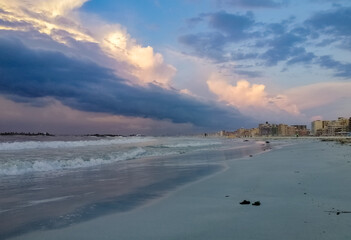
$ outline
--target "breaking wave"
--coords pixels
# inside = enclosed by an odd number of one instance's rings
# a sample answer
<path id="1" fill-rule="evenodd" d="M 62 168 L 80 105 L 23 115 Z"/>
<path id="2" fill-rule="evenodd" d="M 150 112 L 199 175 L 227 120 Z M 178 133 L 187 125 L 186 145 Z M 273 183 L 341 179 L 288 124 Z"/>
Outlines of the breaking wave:
<path id="1" fill-rule="evenodd" d="M 129 138 L 123 137 L 118 137 L 120 138 L 106 139 L 93 140 L 73 141 L 36 141 L 14 142 L 6 142 L 0 143 L 0 151 L 15 150 L 38 149 L 42 149 L 49 148 L 53 149 L 60 148 L 71 148 L 80 147 L 92 146 L 115 145 L 125 144 L 138 143 L 147 142 L 154 139 L 150 137 L 147 138 L 143 137 L 144 138 L 134 137 Z"/>
<path id="2" fill-rule="evenodd" d="M 75 169 L 80 168 L 91 167 L 110 163 L 118 161 L 134 159 L 142 156 L 146 151 L 142 148 L 136 148 L 129 151 L 119 154 L 111 154 L 104 157 L 93 157 L 88 159 L 81 157 L 71 159 L 51 160 L 39 160 L 29 161 L 31 160 L 23 161 L 15 160 L 7 162 L 1 166 L 0 171 L 0 175 L 18 175 L 26 173 L 34 172 L 51 171 L 56 170 Z"/>
<path id="3" fill-rule="evenodd" d="M 175 154 L 183 154 L 189 152 L 200 150 L 204 150 L 220 146 L 222 142 L 217 139 L 210 139 L 182 137 L 177 138 L 163 137 L 122 137 L 118 138 L 93 140 L 87 139 L 72 141 L 70 138 L 65 141 L 35 141 L 9 142 L 4 142 L 0 143 L 0 151 L 2 151 L 0 158 L 0 176 L 13 175 L 19 175 L 28 173 L 66 170 L 91 167 L 107 164 L 115 162 L 148 157 L 167 156 Z"/>
<path id="4" fill-rule="evenodd" d="M 200 147 L 209 146 L 218 145 L 222 143 L 217 141 L 207 142 L 190 141 L 188 142 L 178 143 L 172 144 L 168 144 L 162 145 L 163 147 L 172 148 L 181 148 L 196 147 Z"/>

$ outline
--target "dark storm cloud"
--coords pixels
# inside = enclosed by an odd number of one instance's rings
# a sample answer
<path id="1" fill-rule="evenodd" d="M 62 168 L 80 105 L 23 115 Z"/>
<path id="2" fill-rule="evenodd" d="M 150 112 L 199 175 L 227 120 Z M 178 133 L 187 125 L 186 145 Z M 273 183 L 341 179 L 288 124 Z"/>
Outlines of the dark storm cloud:
<path id="1" fill-rule="evenodd" d="M 204 103 L 171 90 L 167 90 L 151 84 L 147 87 L 131 86 L 122 79 L 115 76 L 111 70 L 81 59 L 70 58 L 63 54 L 55 51 L 34 50 L 26 47 L 18 40 L 0 38 L 0 93 L 15 100 L 32 102 L 35 104 L 41 97 L 52 97 L 75 109 L 92 112 L 101 112 L 136 117 L 140 117 L 156 119 L 168 119 L 176 123 L 191 123 L 198 126 L 212 128 L 221 127 L 231 127 L 243 123 L 246 119 L 233 109 L 220 107 L 212 103 Z"/>
<path id="2" fill-rule="evenodd" d="M 241 0 L 218 0 L 216 1 L 220 4 L 224 4 L 228 6 L 236 7 L 251 8 L 278 8 L 286 5 L 289 2 L 286 0 Z"/>
<path id="3" fill-rule="evenodd" d="M 338 77 L 349 78 L 351 77 L 351 64 L 349 63 L 342 63 L 333 59 L 331 56 L 323 56 L 318 58 L 317 63 L 322 67 L 329 69 L 335 70 L 336 72 L 334 75 Z"/>

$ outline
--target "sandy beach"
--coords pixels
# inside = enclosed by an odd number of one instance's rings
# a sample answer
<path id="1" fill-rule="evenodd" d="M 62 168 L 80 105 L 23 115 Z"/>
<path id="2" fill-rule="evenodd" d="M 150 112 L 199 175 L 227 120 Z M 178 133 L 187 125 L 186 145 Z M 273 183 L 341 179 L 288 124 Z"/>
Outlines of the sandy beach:
<path id="1" fill-rule="evenodd" d="M 32 232 L 11 239 L 170 239 L 268 239 L 351 239 L 351 193 L 350 189 L 351 179 L 351 146 L 347 144 L 342 145 L 334 142 L 323 142 L 316 140 L 296 140 L 287 146 L 250 157 L 225 162 L 226 168 L 217 173 L 179 188 L 162 197 L 130 211 L 107 215 L 59 229 Z M 261 206 L 243 205 L 239 204 L 242 200 L 260 201 Z"/>

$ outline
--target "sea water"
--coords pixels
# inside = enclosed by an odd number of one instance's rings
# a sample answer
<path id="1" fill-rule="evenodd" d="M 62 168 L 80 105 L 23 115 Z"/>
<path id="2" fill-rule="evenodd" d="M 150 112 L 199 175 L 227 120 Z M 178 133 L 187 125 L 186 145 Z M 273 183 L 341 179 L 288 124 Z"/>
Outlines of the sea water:
<path id="1" fill-rule="evenodd" d="M 49 136 L 2 136 L 0 140 L 0 240 L 35 230 L 60 228 L 111 213 L 128 211 L 161 197 L 170 191 L 189 182 L 196 180 L 225 168 L 225 161 L 244 157 L 261 152 L 270 147 L 263 142 L 234 139 L 195 137 L 98 137 L 88 136 L 84 137 L 66 136 L 53 137 Z"/>

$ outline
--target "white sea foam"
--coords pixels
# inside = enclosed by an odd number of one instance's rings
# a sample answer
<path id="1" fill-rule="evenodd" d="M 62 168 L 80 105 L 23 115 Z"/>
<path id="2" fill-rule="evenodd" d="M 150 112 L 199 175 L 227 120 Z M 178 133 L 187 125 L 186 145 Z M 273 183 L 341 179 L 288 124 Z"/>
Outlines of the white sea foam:
<path id="1" fill-rule="evenodd" d="M 119 138 L 107 139 L 92 140 L 74 141 L 36 141 L 14 142 L 6 142 L 0 143 L 0 151 L 13 150 L 39 149 L 52 148 L 52 149 L 61 148 L 70 148 L 90 146 L 114 145 L 128 144 L 135 143 L 139 143 L 146 142 L 154 140 L 153 138 L 149 137 L 117 137 Z"/>
<path id="2" fill-rule="evenodd" d="M 30 201 L 28 204 L 28 206 L 30 206 L 46 203 L 54 202 L 64 200 L 68 198 L 74 197 L 72 196 L 74 195 L 70 195 L 68 196 L 58 197 L 45 199 L 37 200 Z"/>
<path id="3" fill-rule="evenodd" d="M 80 157 L 72 159 L 66 160 L 53 160 L 15 161 L 17 160 L 11 161 L 1 164 L 0 171 L 0 175 L 18 175 L 26 173 L 35 172 L 52 171 L 57 170 L 74 169 L 88 167 L 96 166 L 110 163 L 118 161 L 127 160 L 138 158 L 142 156 L 146 151 L 142 148 L 138 147 L 123 153 L 117 154 L 111 154 L 104 158 L 98 157 L 94 158 L 84 159 Z"/>
<path id="4" fill-rule="evenodd" d="M 198 141 L 192 140 L 190 141 L 186 141 L 178 143 L 169 144 L 165 144 L 161 145 L 164 147 L 173 148 L 179 148 L 196 147 L 202 147 L 215 145 L 219 145 L 222 143 L 218 141 Z"/>
<path id="5" fill-rule="evenodd" d="M 216 139 L 188 138 L 190 137 L 178 138 L 136 137 L 122 137 L 118 138 L 93 140 L 88 139 L 83 141 L 38 141 L 16 142 L 10 142 L 0 143 L 0 150 L 4 153 L 2 157 L 0 155 L 0 176 L 9 175 L 19 175 L 27 173 L 66 170 L 90 167 L 121 161 L 146 157 L 151 157 L 164 156 L 176 154 L 182 154 L 196 150 L 203 150 L 219 146 L 222 142 Z M 114 147 L 107 147 L 106 149 L 105 145 L 110 145 Z M 53 151 L 53 149 L 59 149 L 59 151 Z M 65 152 L 64 148 L 70 149 Z M 89 147 L 83 149 L 79 147 Z M 41 151 L 33 151 L 39 149 Z"/>

